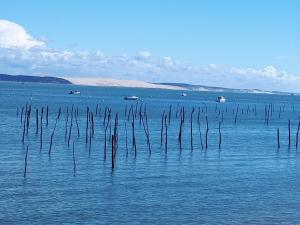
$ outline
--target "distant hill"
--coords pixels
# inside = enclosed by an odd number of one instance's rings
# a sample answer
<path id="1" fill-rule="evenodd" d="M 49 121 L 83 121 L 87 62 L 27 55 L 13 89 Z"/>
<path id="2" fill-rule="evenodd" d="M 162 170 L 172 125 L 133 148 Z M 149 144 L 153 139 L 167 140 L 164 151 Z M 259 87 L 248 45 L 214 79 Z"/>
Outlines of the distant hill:
<path id="1" fill-rule="evenodd" d="M 242 93 L 255 93 L 274 94 L 279 94 L 288 95 L 292 93 L 285 92 L 273 91 L 269 91 L 257 89 L 235 89 L 231 88 L 215 87 L 208 86 L 202 85 L 194 85 L 183 83 L 160 83 L 158 84 L 165 85 L 179 87 L 184 88 L 188 90 L 197 91 L 204 91 L 219 92 L 223 92 Z"/>
<path id="2" fill-rule="evenodd" d="M 15 82 L 25 82 L 40 83 L 65 84 L 72 84 L 71 82 L 65 79 L 56 77 L 50 77 L 44 76 L 46 77 L 41 76 L 37 76 L 21 75 L 16 75 L 0 74 L 0 81 Z"/>

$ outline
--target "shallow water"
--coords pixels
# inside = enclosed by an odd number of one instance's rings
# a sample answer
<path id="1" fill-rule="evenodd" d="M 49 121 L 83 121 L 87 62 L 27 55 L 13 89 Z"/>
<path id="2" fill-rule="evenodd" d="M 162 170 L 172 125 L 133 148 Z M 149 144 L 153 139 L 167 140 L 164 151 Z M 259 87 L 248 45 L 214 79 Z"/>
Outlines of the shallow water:
<path id="1" fill-rule="evenodd" d="M 300 172 L 299 155 L 295 145 L 295 139 L 300 109 L 299 96 L 221 93 L 229 100 L 224 104 L 215 104 L 214 99 L 220 94 L 209 92 L 187 92 L 187 97 L 180 97 L 181 91 L 121 88 L 75 87 L 81 91 L 81 95 L 68 95 L 69 90 L 74 86 L 64 85 L 26 84 L 0 83 L 0 135 L 0 224 L 177 224 L 300 224 Z M 128 156 L 126 157 L 124 118 L 124 111 L 127 103 L 128 110 L 136 102 L 122 100 L 126 95 L 138 95 L 142 100 L 138 104 L 146 105 L 149 125 L 151 148 L 151 157 L 149 154 L 144 130 L 137 117 L 135 124 L 136 128 L 137 152 L 136 158 L 132 146 L 131 122 L 127 121 L 128 137 Z M 112 107 L 113 117 L 118 111 L 119 119 L 119 137 L 115 170 L 111 170 L 111 144 L 107 145 L 107 159 L 104 161 L 104 129 L 103 120 L 105 106 Z M 71 136 L 71 145 L 69 149 L 65 139 L 65 124 L 66 106 L 78 106 L 79 110 L 78 120 L 80 131 L 79 139 L 74 123 Z M 43 120 L 43 147 L 40 152 L 40 133 L 36 134 L 35 125 L 35 109 L 49 105 L 49 126 Z M 170 104 L 172 105 L 171 122 L 168 128 L 168 149 L 166 154 L 164 144 L 160 145 L 161 116 L 164 110 L 168 113 Z M 95 132 L 91 147 L 85 143 L 86 109 L 87 105 L 94 113 L 95 119 Z M 21 108 L 27 103 L 32 105 L 32 114 L 28 137 L 21 144 L 23 125 L 20 118 Z M 200 107 L 200 124 L 203 142 L 206 128 L 205 116 L 209 116 L 208 150 L 201 148 L 197 121 L 198 107 Z M 176 112 L 181 106 L 185 106 L 185 120 L 183 131 L 183 146 L 181 151 L 178 143 L 179 123 Z M 51 157 L 48 156 L 49 142 L 59 107 L 63 109 L 54 137 Z M 270 117 L 269 124 L 265 124 L 265 104 L 274 103 L 274 111 Z M 190 115 L 192 107 L 196 107 L 193 117 L 193 152 L 190 143 Z M 76 173 L 73 177 L 72 141 L 75 145 Z M 24 157 L 28 145 L 28 171 L 24 179 Z M 291 147 L 288 148 L 288 119 L 291 119 Z M 222 141 L 220 150 L 218 127 L 223 111 L 223 120 L 221 124 Z M 276 129 L 279 127 L 281 148 L 277 148 Z M 95 114 L 97 104 L 101 107 L 101 116 Z M 235 117 L 238 104 L 239 110 L 236 124 Z M 17 107 L 20 113 L 17 117 Z M 279 107 L 282 111 L 279 116 Z"/>

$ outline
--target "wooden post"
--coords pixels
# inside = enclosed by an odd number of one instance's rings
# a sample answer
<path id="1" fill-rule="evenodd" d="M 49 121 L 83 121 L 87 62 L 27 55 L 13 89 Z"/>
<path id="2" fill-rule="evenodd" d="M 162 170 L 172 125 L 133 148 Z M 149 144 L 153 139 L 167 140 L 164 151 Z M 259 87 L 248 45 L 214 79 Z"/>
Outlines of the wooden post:
<path id="1" fill-rule="evenodd" d="M 25 160 L 24 174 L 24 178 L 26 178 L 27 172 L 27 166 L 28 162 L 27 164 L 28 158 L 28 145 L 26 149 Z"/>
<path id="2" fill-rule="evenodd" d="M 124 118 L 125 133 L 125 138 L 126 152 L 126 157 L 128 157 L 128 134 L 127 129 L 126 118 Z"/>
<path id="3" fill-rule="evenodd" d="M 167 119 L 167 115 L 165 115 L 165 153 L 167 153 L 168 147 L 168 128 Z"/>
<path id="4" fill-rule="evenodd" d="M 47 104 L 46 111 L 46 126 L 48 126 L 49 122 L 48 118 L 49 116 L 49 108 Z"/>
<path id="5" fill-rule="evenodd" d="M 191 151 L 193 151 L 193 119 L 194 107 L 193 107 L 190 118 L 190 139 Z"/>
<path id="6" fill-rule="evenodd" d="M 219 122 L 219 150 L 221 147 L 222 138 L 221 133 L 221 122 Z"/>
<path id="7" fill-rule="evenodd" d="M 21 119 L 21 125 L 23 121 L 23 118 L 24 106 L 23 106 L 21 110 L 21 117 L 20 121 Z"/>
<path id="8" fill-rule="evenodd" d="M 65 125 L 65 142 L 67 140 L 68 128 L 69 113 L 69 107 L 67 106 L 66 114 Z"/>
<path id="9" fill-rule="evenodd" d="M 40 152 L 41 152 L 43 144 L 43 135 L 42 137 L 43 133 L 43 117 L 44 109 L 43 106 L 41 110 L 40 123 Z"/>
<path id="10" fill-rule="evenodd" d="M 50 139 L 50 144 L 48 154 L 50 158 L 51 155 L 53 141 L 53 139 L 57 125 L 58 120 L 60 112 L 59 112 L 55 122 L 55 123 Z"/>
<path id="11" fill-rule="evenodd" d="M 89 107 L 87 107 L 86 114 L 86 145 L 88 142 L 88 136 L 89 122 Z M 106 114 L 106 111 L 105 112 Z"/>
<path id="12" fill-rule="evenodd" d="M 111 149 L 111 158 L 112 170 L 114 170 L 115 162 L 115 160 L 114 153 L 115 155 L 114 150 L 115 145 L 114 147 L 115 144 L 114 141 L 115 143 L 115 138 L 113 134 L 111 140 L 112 140 Z"/>
<path id="13" fill-rule="evenodd" d="M 201 129 L 200 120 L 198 120 L 198 125 L 199 135 L 202 151 L 203 149 L 203 143 L 202 138 Z"/>
<path id="14" fill-rule="evenodd" d="M 289 149 L 291 145 L 291 131 L 290 124 L 290 120 L 288 120 L 288 145 Z"/>
<path id="15" fill-rule="evenodd" d="M 26 106 L 26 111 L 24 113 L 24 121 L 23 126 L 22 141 L 23 145 L 24 143 L 25 136 L 26 130 L 26 125 L 27 121 L 26 123 L 27 117 L 27 108 Z"/>
<path id="16" fill-rule="evenodd" d="M 162 147 L 163 138 L 163 134 L 164 124 L 164 118 L 165 112 L 164 110 L 161 118 L 161 136 L 160 143 Z"/>
<path id="17" fill-rule="evenodd" d="M 169 126 L 170 125 L 172 113 L 172 103 L 169 108 L 169 112 L 168 121 Z"/>
<path id="18" fill-rule="evenodd" d="M 299 120 L 296 134 L 296 148 L 298 148 L 298 138 L 299 134 L 300 122 L 300 118 Z"/>
<path id="19" fill-rule="evenodd" d="M 39 128 L 39 117 L 38 119 L 39 116 L 38 109 L 36 109 L 36 134 L 38 134 Z"/>
<path id="20" fill-rule="evenodd" d="M 183 115 L 182 110 L 181 108 L 180 117 L 180 126 L 178 138 L 180 147 L 180 150 L 182 150 L 182 134 L 183 120 Z"/>
<path id="21" fill-rule="evenodd" d="M 208 119 L 206 115 L 206 135 L 205 136 L 206 140 L 205 144 L 206 142 L 205 149 L 208 149 L 208 131 L 209 133 Z"/>
<path id="22" fill-rule="evenodd" d="M 75 178 L 76 174 L 76 167 L 75 152 L 75 145 L 73 140 L 73 149 L 72 154 L 73 158 L 72 156 L 73 160 L 73 175 Z"/>
<path id="23" fill-rule="evenodd" d="M 78 106 L 75 111 L 75 119 L 77 130 L 77 136 L 79 139 L 80 135 L 80 131 L 78 121 Z"/>
<path id="24" fill-rule="evenodd" d="M 74 108 L 72 104 L 71 113 L 71 120 L 69 129 L 68 142 L 68 148 L 69 148 L 71 136 L 73 123 L 73 114 Z"/>
<path id="25" fill-rule="evenodd" d="M 136 158 L 137 152 L 136 142 L 135 135 L 135 118 L 133 113 L 132 116 L 133 114 L 132 119 L 132 142 L 134 149 L 135 158 Z"/>
<path id="26" fill-rule="evenodd" d="M 277 144 L 278 150 L 280 147 L 280 132 L 278 127 L 277 129 Z"/>

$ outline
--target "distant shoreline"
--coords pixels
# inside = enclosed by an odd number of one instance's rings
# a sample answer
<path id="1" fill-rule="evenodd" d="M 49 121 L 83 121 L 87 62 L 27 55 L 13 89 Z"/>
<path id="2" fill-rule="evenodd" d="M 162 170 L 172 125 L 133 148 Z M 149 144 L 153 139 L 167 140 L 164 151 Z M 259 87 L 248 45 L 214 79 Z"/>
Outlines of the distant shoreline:
<path id="1" fill-rule="evenodd" d="M 136 88 L 163 89 L 168 90 L 194 91 L 203 92 L 217 92 L 221 93 L 223 92 L 238 93 L 261 94 L 295 95 L 300 95 L 294 93 L 275 91 L 269 91 L 257 89 L 238 89 L 218 87 L 214 87 L 202 85 L 194 85 L 182 83 L 151 83 L 142 81 L 132 80 L 120 80 L 111 78 L 93 77 L 76 77 L 72 78 L 68 77 L 39 76 L 21 75 L 16 75 L 0 74 L 0 82 L 7 82 L 30 83 L 53 84 L 59 84 L 78 85 L 83 86 L 106 87 L 113 87 Z"/>

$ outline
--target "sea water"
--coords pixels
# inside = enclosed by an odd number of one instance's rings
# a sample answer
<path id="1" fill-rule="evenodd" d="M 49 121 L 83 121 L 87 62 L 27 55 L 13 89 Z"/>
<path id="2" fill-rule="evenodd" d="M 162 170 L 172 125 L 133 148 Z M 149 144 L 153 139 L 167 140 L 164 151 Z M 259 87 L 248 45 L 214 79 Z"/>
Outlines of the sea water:
<path id="1" fill-rule="evenodd" d="M 182 91 L 151 89 L 98 87 L 45 84 L 0 83 L 0 224 L 300 224 L 300 156 L 295 146 L 297 129 L 300 113 L 300 96 L 260 94 L 204 92 L 188 92 L 186 97 L 181 96 Z M 112 125 L 118 112 L 118 144 L 114 171 L 111 167 L 111 143 L 107 143 L 107 157 L 104 161 L 104 137 L 105 127 L 103 123 L 105 107 L 112 108 Z M 71 143 L 69 148 L 65 137 L 66 109 L 71 110 L 72 105 L 78 109 L 79 138 L 74 122 L 71 135 Z M 40 129 L 36 135 L 35 109 L 49 107 L 49 125 L 43 118 L 43 146 L 40 151 Z M 33 107 L 28 135 L 22 144 L 23 123 L 21 123 L 21 109 L 26 105 Z M 86 142 L 86 106 L 94 113 L 95 133 L 90 146 Z M 141 104 L 143 111 L 146 104 L 151 147 L 150 156 L 143 125 L 139 121 L 139 108 Z M 134 110 L 137 104 L 137 116 L 135 122 L 135 132 L 137 148 L 136 157 L 132 146 L 132 118 L 125 117 L 125 109 L 127 104 L 127 115 L 131 105 Z M 163 112 L 168 116 L 172 104 L 171 121 L 168 125 L 168 144 L 165 150 L 165 126 L 163 133 L 163 142 L 161 146 L 161 119 Z M 53 138 L 52 155 L 48 155 L 51 134 L 53 130 L 59 107 L 63 110 Z M 182 134 L 182 149 L 180 149 L 178 139 L 180 119 L 180 110 L 185 107 L 185 118 Z M 193 150 L 190 141 L 191 126 L 190 119 L 193 106 Z M 208 148 L 205 150 L 206 116 L 209 124 L 208 139 Z M 288 120 L 291 120 L 291 146 L 288 148 Z M 123 97 L 132 95 L 139 96 L 140 101 L 126 101 Z M 215 99 L 220 95 L 224 95 L 227 100 L 224 104 L 215 103 Z M 199 110 L 200 128 L 204 148 L 201 147 L 197 118 Z M 73 142 L 76 164 L 76 173 L 74 177 L 72 148 Z M 25 155 L 28 146 L 27 174 L 24 179 Z M 277 147 L 277 128 L 280 132 L 280 148 Z M 222 142 L 219 149 L 219 123 L 221 127 Z M 81 91 L 80 95 L 67 94 L 74 89 Z M 268 124 L 266 120 L 266 109 L 269 114 Z M 126 141 L 125 122 L 127 127 L 127 150 Z M 101 107 L 101 113 L 95 114 L 98 103 L 98 113 Z M 69 132 L 70 120 L 66 131 Z"/>

